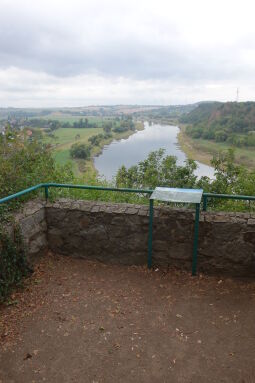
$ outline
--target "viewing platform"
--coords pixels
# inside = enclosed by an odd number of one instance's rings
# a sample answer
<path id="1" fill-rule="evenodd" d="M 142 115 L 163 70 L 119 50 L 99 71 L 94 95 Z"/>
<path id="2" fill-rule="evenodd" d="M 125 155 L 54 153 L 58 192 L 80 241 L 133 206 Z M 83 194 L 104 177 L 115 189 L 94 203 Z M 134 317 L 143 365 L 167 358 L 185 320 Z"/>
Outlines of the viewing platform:
<path id="1" fill-rule="evenodd" d="M 0 310 L 1 345 L 0 360 L 0 380 L 4 383 L 52 382 L 56 383 L 85 382 L 109 383 L 116 382 L 144 383 L 153 382 L 224 382 L 228 383 L 239 382 L 252 383 L 255 379 L 254 367 L 255 363 L 254 349 L 255 281 L 203 276 L 192 277 L 190 273 L 166 268 L 159 268 L 148 270 L 146 266 L 107 265 L 100 262 L 48 254 L 38 264 L 32 277 L 26 282 L 24 291 L 15 293 L 11 299 L 16 303 Z"/>
<path id="2" fill-rule="evenodd" d="M 196 209 L 154 205 L 151 198 L 149 205 L 126 204 L 68 199 L 48 200 L 50 184 L 37 186 L 16 194 L 14 198 L 44 187 L 46 200 L 34 199 L 24 204 L 20 210 L 14 214 L 14 222 L 7 227 L 10 236 L 15 225 L 19 224 L 27 249 L 28 260 L 34 269 L 33 274 L 25 280 L 23 289 L 16 289 L 0 309 L 0 383 L 54 382 L 92 382 L 96 383 L 129 382 L 243 382 L 247 383 L 255 381 L 254 331 L 255 299 L 254 261 L 255 257 L 255 216 L 252 212 L 234 213 L 207 211 L 207 199 L 223 197 L 218 195 L 203 194 L 203 212 L 196 200 Z M 255 197 L 239 196 L 225 196 L 225 198 L 250 199 Z M 194 242 L 196 245 L 196 272 L 194 276 Z M 199 235 L 195 243 L 196 228 L 199 223 Z M 124 192 L 140 192 L 129 189 Z M 3 201 L 10 202 L 11 196 Z"/>

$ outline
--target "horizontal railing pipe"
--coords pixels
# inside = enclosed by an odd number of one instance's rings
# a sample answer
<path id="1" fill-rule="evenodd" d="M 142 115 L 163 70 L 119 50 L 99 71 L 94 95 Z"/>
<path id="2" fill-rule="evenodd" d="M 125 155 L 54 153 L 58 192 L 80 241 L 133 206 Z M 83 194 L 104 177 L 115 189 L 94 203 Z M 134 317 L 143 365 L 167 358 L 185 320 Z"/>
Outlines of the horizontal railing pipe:
<path id="1" fill-rule="evenodd" d="M 36 190 L 42 187 L 44 187 L 45 184 L 39 184 L 34 186 L 33 186 L 11 195 L 0 199 L 0 204 L 7 202 L 13 199 L 21 197 L 21 196 Z"/>
<path id="2" fill-rule="evenodd" d="M 23 190 L 16 193 L 0 199 L 0 204 L 7 202 L 13 199 L 18 198 L 26 194 L 41 188 L 45 188 L 45 194 L 46 200 L 48 197 L 48 190 L 50 187 L 61 188 L 66 188 L 79 189 L 90 190 L 109 191 L 116 192 L 135 193 L 148 194 L 152 194 L 153 190 L 149 189 L 141 189 L 121 188 L 105 187 L 101 186 L 81 185 L 66 184 L 50 183 L 42 183 Z"/>
<path id="3" fill-rule="evenodd" d="M 255 196 L 237 195 L 222 194 L 210 193 L 203 193 L 203 211 L 207 211 L 207 206 L 208 198 L 223 199 L 239 200 L 248 201 L 255 201 Z"/>
<path id="4" fill-rule="evenodd" d="M 18 198 L 26 194 L 36 190 L 40 188 L 45 188 L 45 196 L 48 197 L 48 189 L 52 187 L 57 188 L 66 188 L 79 189 L 90 190 L 107 191 L 116 192 L 135 193 L 148 194 L 152 194 L 153 190 L 151 189 L 142 189 L 122 188 L 106 187 L 102 186 L 80 185 L 69 184 L 51 183 L 43 183 L 36 185 L 6 197 L 0 199 L 0 204 L 7 202 L 13 199 Z M 206 210 L 207 206 L 207 202 L 208 198 L 226 199 L 241 200 L 255 201 L 255 196 L 237 195 L 222 194 L 210 193 L 203 193 L 203 210 Z"/>
<path id="5" fill-rule="evenodd" d="M 255 196 L 236 195 L 221 194 L 207 193 L 203 193 L 203 197 L 216 198 L 228 199 L 245 200 L 255 200 Z"/>
<path id="6" fill-rule="evenodd" d="M 141 189 L 123 188 L 105 187 L 101 186 L 81 185 L 65 184 L 51 183 L 47 183 L 49 184 L 44 184 L 44 186 L 52 187 L 71 188 L 78 189 L 97 190 L 105 191 L 122 192 L 134 193 L 138 193 L 145 194 L 143 193 L 152 194 L 153 192 L 153 190 L 149 189 Z"/>

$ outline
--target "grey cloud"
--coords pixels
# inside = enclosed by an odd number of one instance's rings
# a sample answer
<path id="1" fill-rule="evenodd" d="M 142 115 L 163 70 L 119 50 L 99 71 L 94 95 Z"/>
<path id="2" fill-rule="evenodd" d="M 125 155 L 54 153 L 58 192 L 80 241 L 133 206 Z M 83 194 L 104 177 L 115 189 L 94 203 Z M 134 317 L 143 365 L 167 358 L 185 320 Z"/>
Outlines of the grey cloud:
<path id="1" fill-rule="evenodd" d="M 112 0 L 43 0 L 0 0 L 0 100 L 32 95 L 29 100 L 54 97 L 54 90 L 57 97 L 71 100 L 78 99 L 88 102 L 89 97 L 86 92 L 89 88 L 91 100 L 118 102 L 118 98 L 124 102 L 141 102 L 152 103 L 186 100 L 186 94 L 194 99 L 191 94 L 206 98 L 217 98 L 217 85 L 221 89 L 219 97 L 228 97 L 236 86 L 252 85 L 255 63 L 255 29 L 250 22 L 240 18 L 240 26 L 236 25 L 225 0 L 215 0 L 213 9 L 208 13 L 203 1 L 178 0 L 169 2 L 165 0 L 116 1 Z M 236 20 L 239 20 L 238 8 L 234 7 Z M 116 93 L 116 98 L 110 98 L 111 91 Z M 223 87 L 229 87 L 222 94 Z M 246 8 L 240 5 L 240 11 Z M 78 90 L 81 94 L 76 97 Z"/>
<path id="2" fill-rule="evenodd" d="M 41 20 L 39 15 L 24 14 L 19 15 L 19 11 L 11 12 L 8 7 L 5 12 L 0 13 L 0 67 L 5 68 L 13 66 L 36 71 L 42 71 L 56 76 L 65 77 L 91 73 L 96 73 L 107 76 L 121 76 L 139 79 L 179 79 L 186 82 L 195 81 L 228 79 L 234 76 L 240 76 L 240 63 L 238 58 L 235 54 L 235 48 L 238 56 L 238 47 L 215 47 L 213 51 L 204 48 L 192 47 L 181 37 L 177 29 L 172 25 L 161 27 L 152 24 L 148 34 L 136 37 L 135 31 L 122 28 L 121 20 L 116 20 L 114 25 L 104 21 L 101 27 L 94 13 L 95 20 L 86 18 L 86 7 L 77 22 L 73 19 L 65 24 L 54 23 L 54 19 L 49 19 L 44 15 Z M 242 76 L 247 76 L 251 74 L 246 71 Z M 74 23 L 74 30 L 70 24 Z M 84 25 L 80 22 L 84 19 Z M 254 43 L 250 41 L 250 45 Z"/>

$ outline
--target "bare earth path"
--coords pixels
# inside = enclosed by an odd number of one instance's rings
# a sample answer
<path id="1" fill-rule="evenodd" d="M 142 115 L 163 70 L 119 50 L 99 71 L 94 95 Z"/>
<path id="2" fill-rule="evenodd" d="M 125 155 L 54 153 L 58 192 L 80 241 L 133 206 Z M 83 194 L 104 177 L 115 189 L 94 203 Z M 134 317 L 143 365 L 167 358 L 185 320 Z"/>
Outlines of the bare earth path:
<path id="1" fill-rule="evenodd" d="M 140 267 L 112 266 L 81 260 L 49 255 L 43 259 L 32 277 L 26 283 L 25 290 L 12 295 L 12 305 L 0 308 L 0 383 L 61 382 L 88 382 L 92 383 L 111 382 L 208 382 L 255 382 L 255 282 L 201 276 L 192 278 L 190 274 L 159 270 L 148 271 Z"/>

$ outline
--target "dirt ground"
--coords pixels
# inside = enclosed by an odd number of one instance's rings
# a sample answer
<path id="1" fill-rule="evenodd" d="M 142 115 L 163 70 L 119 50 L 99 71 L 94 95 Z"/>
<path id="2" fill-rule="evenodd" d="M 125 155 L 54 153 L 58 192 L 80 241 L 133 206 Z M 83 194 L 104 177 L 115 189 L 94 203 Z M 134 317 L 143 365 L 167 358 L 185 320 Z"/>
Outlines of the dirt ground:
<path id="1" fill-rule="evenodd" d="M 11 383 L 50 382 L 54 383 L 79 382 L 101 383 L 106 382 L 154 382 L 207 382 L 255 382 L 255 281 L 244 281 L 202 276 L 193 277 L 189 274 L 172 270 L 167 271 L 159 269 L 149 271 L 144 267 L 113 266 L 60 256 L 48 255 L 38 265 L 33 276 L 26 281 L 24 289 L 12 295 L 8 306 L 0 307 L 0 383 Z"/>

